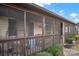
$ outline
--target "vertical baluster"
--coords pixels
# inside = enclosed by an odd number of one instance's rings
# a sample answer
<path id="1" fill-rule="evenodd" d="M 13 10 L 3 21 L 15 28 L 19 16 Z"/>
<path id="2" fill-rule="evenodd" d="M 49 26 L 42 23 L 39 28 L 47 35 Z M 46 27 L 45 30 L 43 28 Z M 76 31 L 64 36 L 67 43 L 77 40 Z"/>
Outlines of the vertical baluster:
<path id="1" fill-rule="evenodd" d="M 52 35 L 52 47 L 54 43 L 54 35 Z"/>
<path id="2" fill-rule="evenodd" d="M 23 40 L 21 40 L 21 55 L 24 55 L 24 50 L 23 52 L 24 48 L 23 44 L 24 44 Z"/>
<path id="3" fill-rule="evenodd" d="M 26 42 L 25 44 L 26 40 L 26 39 L 24 39 L 24 57 L 26 54 L 26 44 L 25 46 Z"/>
<path id="4" fill-rule="evenodd" d="M 20 44 L 19 42 L 19 53 L 21 56 L 21 40 L 19 40 Z"/>
<path id="5" fill-rule="evenodd" d="M 4 56 L 4 43 L 2 41 L 2 56 Z"/>
<path id="6" fill-rule="evenodd" d="M 39 36 L 38 38 L 38 42 L 37 51 L 39 51 Z"/>
<path id="7" fill-rule="evenodd" d="M 26 55 L 28 55 L 28 42 L 27 44 L 28 40 L 28 37 L 25 41 L 26 50 L 24 51 L 26 51 Z"/>
<path id="8" fill-rule="evenodd" d="M 20 48 L 21 46 L 20 42 L 21 43 L 19 39 L 17 46 L 18 46 L 18 52 L 19 56 L 21 52 Z"/>
<path id="9" fill-rule="evenodd" d="M 13 55 L 15 55 L 16 51 L 15 52 L 16 48 L 16 41 L 13 41 L 13 48 L 14 52 L 13 50 Z"/>
<path id="10" fill-rule="evenodd" d="M 60 44 L 61 40 L 60 42 L 60 38 L 58 34 L 59 44 Z"/>
<path id="11" fill-rule="evenodd" d="M 21 43 L 20 45 L 21 41 L 22 40 L 17 40 L 14 42 L 16 42 L 15 46 L 16 45 L 15 47 L 16 53 L 17 56 L 21 55 Z"/>
<path id="12" fill-rule="evenodd" d="M 40 51 L 41 49 L 41 40 L 42 38 L 40 36 Z"/>
<path id="13" fill-rule="evenodd" d="M 40 51 L 40 36 L 39 39 L 39 46 L 38 51 Z"/>
<path id="14" fill-rule="evenodd" d="M 52 46 L 52 36 L 50 36 L 50 40 L 51 38 L 50 43 L 51 43 L 50 46 Z"/>
<path id="15" fill-rule="evenodd" d="M 44 38 L 43 36 L 42 43 L 42 51 L 44 48 Z"/>
<path id="16" fill-rule="evenodd" d="M 18 41 L 15 41 L 15 45 L 14 43 L 15 47 L 14 45 L 16 51 L 15 52 L 15 53 L 18 57 Z"/>
<path id="17" fill-rule="evenodd" d="M 34 51 L 34 47 L 35 45 L 34 42 L 34 38 L 32 41 L 32 45 L 33 45 L 31 49 L 31 55 Z"/>
<path id="18" fill-rule="evenodd" d="M 12 53 L 11 51 L 11 56 L 13 56 L 14 48 L 13 44 L 14 45 L 13 41 L 14 40 L 10 41 L 11 45 L 12 49 L 11 47 Z"/>
<path id="19" fill-rule="evenodd" d="M 40 36 L 39 45 L 39 51 L 41 51 L 41 38 Z"/>
<path id="20" fill-rule="evenodd" d="M 2 41 L 0 44 L 0 56 L 2 56 Z"/>
<path id="21" fill-rule="evenodd" d="M 38 51 L 40 51 L 40 36 L 38 42 L 39 42 L 38 47 Z"/>
<path id="22" fill-rule="evenodd" d="M 31 50 L 32 46 L 31 47 L 32 41 L 31 43 L 32 37 L 30 40 L 30 45 L 29 52 L 29 56 L 31 54 Z"/>
<path id="23" fill-rule="evenodd" d="M 6 53 L 7 51 L 7 56 L 9 56 L 8 50 L 9 48 L 9 42 L 7 42 L 7 49 Z"/>
<path id="24" fill-rule="evenodd" d="M 37 50 L 37 42 L 35 37 L 35 44 L 36 42 L 35 49 L 35 53 Z"/>
<path id="25" fill-rule="evenodd" d="M 17 52 L 18 56 L 20 56 L 20 52 L 19 48 L 20 46 L 20 40 L 18 40 L 17 43 Z"/>
<path id="26" fill-rule="evenodd" d="M 31 38 L 28 38 L 28 55 L 30 55 L 31 43 Z"/>
<path id="27" fill-rule="evenodd" d="M 8 44 L 8 42 L 6 42 L 6 56 L 7 56 Z"/>
<path id="28" fill-rule="evenodd" d="M 34 49 L 34 54 L 36 51 L 36 39 L 34 39 L 34 46 L 35 44 Z"/>
<path id="29" fill-rule="evenodd" d="M 5 48 L 5 56 L 7 56 L 7 42 L 5 42 L 6 47 Z"/>
<path id="30" fill-rule="evenodd" d="M 5 44 L 7 43 L 4 43 L 4 56 L 6 56 L 6 47 Z"/>
<path id="31" fill-rule="evenodd" d="M 29 52 L 28 50 L 29 46 L 28 48 L 29 41 L 27 37 L 27 57 Z"/>
<path id="32" fill-rule="evenodd" d="M 9 42 L 7 42 L 7 56 L 9 56 L 8 50 L 9 46 Z"/>
<path id="33" fill-rule="evenodd" d="M 25 39 L 22 39 L 22 44 L 23 56 L 27 55 L 26 54 L 25 49 L 26 48 L 25 45 Z"/>
<path id="34" fill-rule="evenodd" d="M 37 53 L 38 51 L 38 47 L 39 41 L 38 43 L 39 38 L 38 37 L 36 38 L 37 42 Z"/>
<path id="35" fill-rule="evenodd" d="M 0 44 L 0 57 L 1 55 L 1 42 Z"/>
<path id="36" fill-rule="evenodd" d="M 53 46 L 55 42 L 55 34 L 53 37 Z"/>
<path id="37" fill-rule="evenodd" d="M 42 49 L 42 40 L 43 36 L 41 39 L 41 51 Z"/>
<path id="38" fill-rule="evenodd" d="M 38 50 L 39 52 L 40 44 L 39 46 L 40 42 L 40 37 L 38 37 Z"/>

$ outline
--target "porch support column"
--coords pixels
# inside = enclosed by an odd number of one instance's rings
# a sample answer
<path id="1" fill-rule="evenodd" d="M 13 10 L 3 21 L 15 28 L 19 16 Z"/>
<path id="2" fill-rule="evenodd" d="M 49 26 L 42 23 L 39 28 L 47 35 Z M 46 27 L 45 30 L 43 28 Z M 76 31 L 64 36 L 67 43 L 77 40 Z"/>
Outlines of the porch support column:
<path id="1" fill-rule="evenodd" d="M 45 24 L 46 26 L 45 21 L 45 16 L 43 16 L 43 21 L 42 25 L 43 23 L 42 34 L 45 35 Z"/>
<path id="2" fill-rule="evenodd" d="M 63 29 L 62 33 L 63 33 L 62 37 L 63 39 L 63 43 L 64 45 L 65 37 L 65 26 L 63 21 L 63 28 L 61 29 Z"/>
<path id="3" fill-rule="evenodd" d="M 25 33 L 27 32 L 26 29 L 26 11 L 24 11 L 24 36 L 25 38 L 27 34 Z"/>
<path id="4" fill-rule="evenodd" d="M 42 27 L 43 25 L 42 30 L 42 35 L 45 36 L 45 16 L 43 16 Z M 43 37 L 42 44 L 42 50 L 46 49 L 45 48 L 45 37 Z"/>
<path id="5" fill-rule="evenodd" d="M 26 11 L 24 11 L 24 37 L 26 37 Z M 23 54 L 25 57 L 26 53 L 26 48 L 25 43 L 26 45 L 26 40 L 24 38 L 23 43 Z"/>

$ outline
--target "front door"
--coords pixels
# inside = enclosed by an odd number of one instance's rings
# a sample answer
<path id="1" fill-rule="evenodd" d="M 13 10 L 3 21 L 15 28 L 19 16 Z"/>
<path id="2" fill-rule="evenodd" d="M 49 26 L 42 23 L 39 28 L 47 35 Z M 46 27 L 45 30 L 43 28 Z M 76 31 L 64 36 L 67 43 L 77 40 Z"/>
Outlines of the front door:
<path id="1" fill-rule="evenodd" d="M 34 34 L 35 36 L 42 35 L 42 24 L 38 22 L 35 22 L 34 25 Z"/>

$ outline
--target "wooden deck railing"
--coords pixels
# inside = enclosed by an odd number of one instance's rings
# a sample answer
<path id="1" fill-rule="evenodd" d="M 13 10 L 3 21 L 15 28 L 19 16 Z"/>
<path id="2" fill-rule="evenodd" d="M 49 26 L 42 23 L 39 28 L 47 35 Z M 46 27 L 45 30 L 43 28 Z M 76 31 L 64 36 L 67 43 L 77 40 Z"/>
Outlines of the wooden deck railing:
<path id="1" fill-rule="evenodd" d="M 41 51 L 47 49 L 48 47 L 53 45 L 62 43 L 62 39 L 60 35 L 50 35 L 46 36 L 34 36 L 22 38 L 11 39 L 10 37 L 10 39 L 0 40 L 0 55 L 3 56 L 17 56 L 21 55 L 22 56 L 27 55 L 31 55 L 33 53 Z"/>

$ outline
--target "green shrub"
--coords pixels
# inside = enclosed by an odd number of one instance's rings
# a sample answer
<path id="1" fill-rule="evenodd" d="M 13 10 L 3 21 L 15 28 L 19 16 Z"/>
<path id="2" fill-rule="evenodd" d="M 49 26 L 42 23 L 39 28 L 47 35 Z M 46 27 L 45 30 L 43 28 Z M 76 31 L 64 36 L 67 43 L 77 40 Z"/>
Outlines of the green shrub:
<path id="1" fill-rule="evenodd" d="M 34 53 L 33 52 L 32 56 L 51 56 L 53 55 L 47 52 L 43 51 L 44 52 Z"/>
<path id="2" fill-rule="evenodd" d="M 68 36 L 66 39 L 67 41 L 76 40 L 75 37 L 76 36 Z"/>
<path id="3" fill-rule="evenodd" d="M 32 56 L 58 56 L 60 53 L 61 52 L 63 51 L 63 46 L 59 45 L 56 45 L 49 47 L 46 51 L 35 53 L 32 54 Z"/>
<path id="4" fill-rule="evenodd" d="M 54 56 L 58 56 L 60 53 L 61 52 L 63 51 L 63 46 L 59 45 L 56 45 L 52 47 L 49 47 L 47 51 Z"/>
<path id="5" fill-rule="evenodd" d="M 77 40 L 79 40 L 79 35 L 76 35 L 75 38 Z"/>

